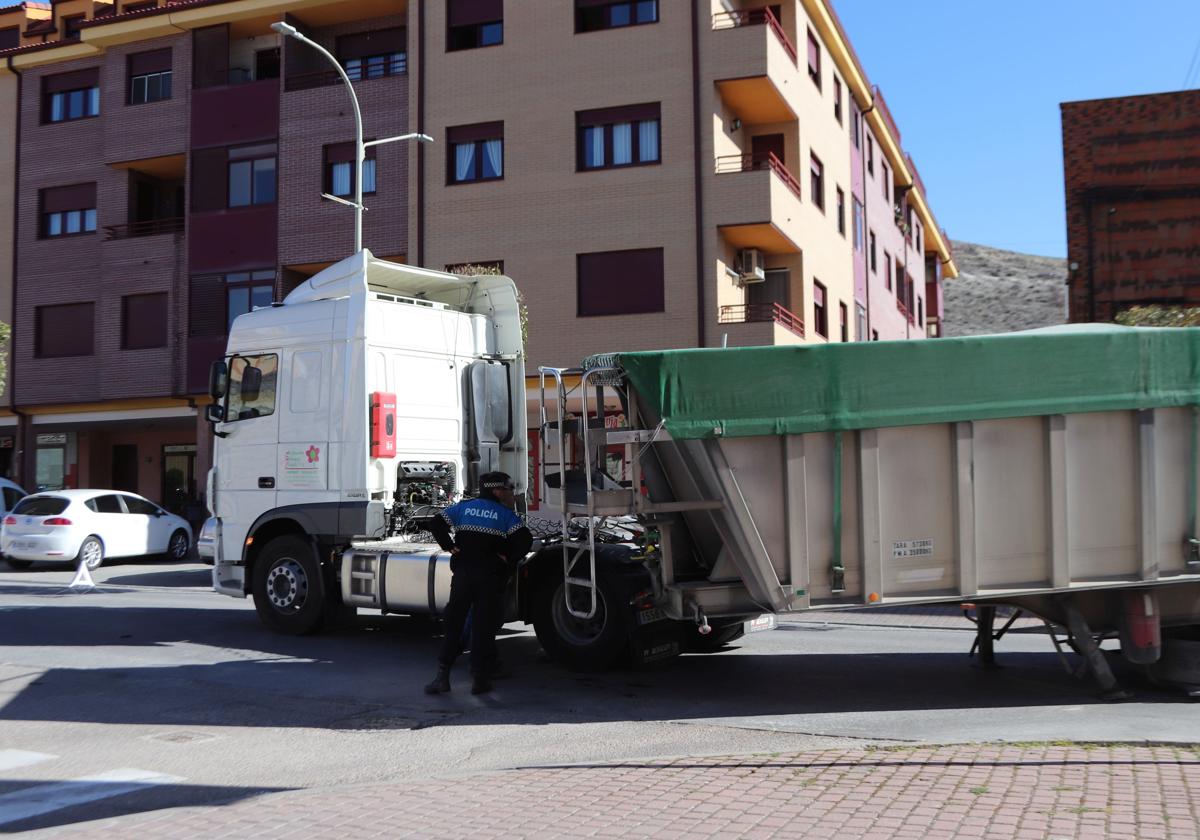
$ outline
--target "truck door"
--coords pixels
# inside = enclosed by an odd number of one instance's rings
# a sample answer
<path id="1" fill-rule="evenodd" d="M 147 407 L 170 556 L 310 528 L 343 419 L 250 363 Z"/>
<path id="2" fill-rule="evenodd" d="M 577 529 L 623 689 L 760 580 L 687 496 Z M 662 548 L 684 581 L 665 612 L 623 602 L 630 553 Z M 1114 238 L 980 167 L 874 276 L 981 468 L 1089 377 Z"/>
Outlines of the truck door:
<path id="1" fill-rule="evenodd" d="M 273 353 L 233 356 L 229 362 L 229 381 L 223 421 L 218 424 L 217 432 L 224 435 L 216 447 L 216 465 L 217 495 L 222 521 L 222 556 L 231 562 L 240 558 L 248 529 L 261 514 L 276 507 L 276 448 L 278 433 L 277 401 L 279 356 Z"/>

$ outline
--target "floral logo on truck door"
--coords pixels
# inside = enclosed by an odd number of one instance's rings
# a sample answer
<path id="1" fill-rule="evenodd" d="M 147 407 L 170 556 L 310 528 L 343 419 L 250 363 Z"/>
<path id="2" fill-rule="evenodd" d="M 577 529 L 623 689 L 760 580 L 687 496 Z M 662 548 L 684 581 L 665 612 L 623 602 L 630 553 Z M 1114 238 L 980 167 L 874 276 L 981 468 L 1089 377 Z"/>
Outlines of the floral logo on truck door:
<path id="1" fill-rule="evenodd" d="M 312 464 L 314 463 L 318 463 L 320 459 L 320 449 L 315 446 L 310 446 L 305 453 L 308 463 Z"/>

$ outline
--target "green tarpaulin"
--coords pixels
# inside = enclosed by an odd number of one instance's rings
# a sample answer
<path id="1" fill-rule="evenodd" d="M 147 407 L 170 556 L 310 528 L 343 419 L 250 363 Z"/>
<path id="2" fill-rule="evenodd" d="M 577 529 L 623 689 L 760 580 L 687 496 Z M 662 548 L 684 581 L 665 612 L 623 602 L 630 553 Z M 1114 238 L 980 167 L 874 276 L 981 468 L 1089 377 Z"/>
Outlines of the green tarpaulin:
<path id="1" fill-rule="evenodd" d="M 1081 412 L 1193 405 L 1200 403 L 1200 328 L 1162 329 L 1083 325 L 989 336 L 908 341 L 622 353 L 617 359 L 643 402 L 664 421 L 666 429 L 677 439 L 789 434 Z"/>

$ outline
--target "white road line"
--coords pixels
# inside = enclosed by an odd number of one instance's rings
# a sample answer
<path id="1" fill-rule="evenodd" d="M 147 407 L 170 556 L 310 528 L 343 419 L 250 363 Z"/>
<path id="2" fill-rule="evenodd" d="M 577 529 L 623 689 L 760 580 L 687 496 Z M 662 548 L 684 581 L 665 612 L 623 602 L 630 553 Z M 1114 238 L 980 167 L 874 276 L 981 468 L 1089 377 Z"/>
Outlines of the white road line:
<path id="1" fill-rule="evenodd" d="M 14 749 L 2 749 L 0 753 L 0 772 L 27 766 L 58 758 L 57 755 Z"/>
<path id="2" fill-rule="evenodd" d="M 176 783 L 184 780 L 180 777 L 132 768 L 123 768 L 77 779 L 44 784 L 22 789 L 0 796 L 0 825 L 27 819 L 66 808 L 112 797 L 158 785 Z"/>

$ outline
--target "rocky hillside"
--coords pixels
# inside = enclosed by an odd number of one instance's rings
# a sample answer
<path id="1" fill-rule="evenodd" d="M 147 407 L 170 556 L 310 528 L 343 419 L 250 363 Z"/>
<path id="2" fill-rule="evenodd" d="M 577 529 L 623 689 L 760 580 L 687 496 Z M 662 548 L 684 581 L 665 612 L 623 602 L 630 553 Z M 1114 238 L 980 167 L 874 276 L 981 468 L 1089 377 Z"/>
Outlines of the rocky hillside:
<path id="1" fill-rule="evenodd" d="M 1064 322 L 1065 281 L 1067 272 L 1065 260 L 1006 251 L 965 242 L 953 242 L 953 251 L 960 273 L 958 278 L 944 282 L 944 308 L 945 336 L 960 336 L 1010 331 L 1049 326 Z"/>

